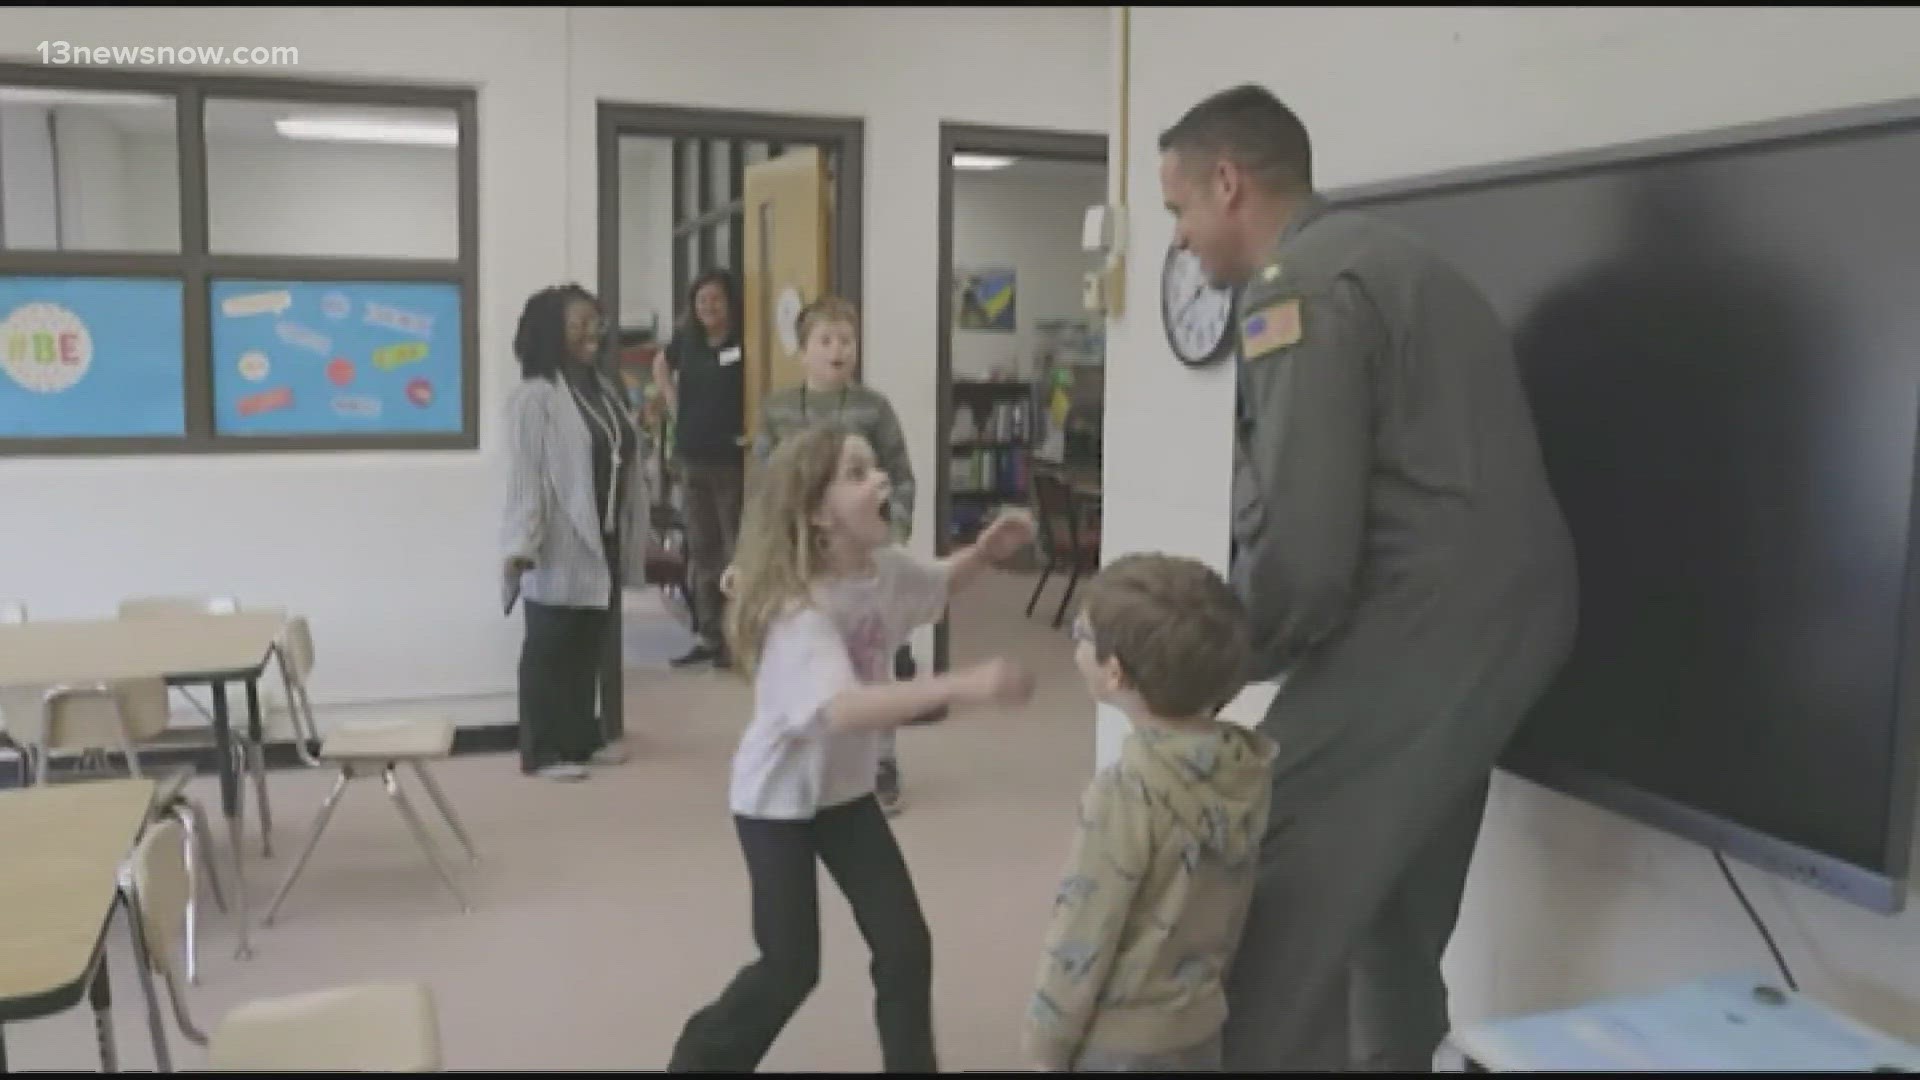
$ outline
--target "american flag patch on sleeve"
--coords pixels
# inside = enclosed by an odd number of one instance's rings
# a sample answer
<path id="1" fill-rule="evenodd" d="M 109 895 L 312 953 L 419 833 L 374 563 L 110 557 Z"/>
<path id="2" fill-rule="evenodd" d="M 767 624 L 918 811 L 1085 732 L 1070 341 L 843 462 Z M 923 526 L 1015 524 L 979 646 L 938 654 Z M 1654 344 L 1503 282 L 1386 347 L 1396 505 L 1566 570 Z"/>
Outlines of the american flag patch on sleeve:
<path id="1" fill-rule="evenodd" d="M 1269 305 L 1249 316 L 1241 323 L 1242 357 L 1251 360 L 1278 349 L 1297 344 L 1302 336 L 1299 299 L 1291 299 Z"/>

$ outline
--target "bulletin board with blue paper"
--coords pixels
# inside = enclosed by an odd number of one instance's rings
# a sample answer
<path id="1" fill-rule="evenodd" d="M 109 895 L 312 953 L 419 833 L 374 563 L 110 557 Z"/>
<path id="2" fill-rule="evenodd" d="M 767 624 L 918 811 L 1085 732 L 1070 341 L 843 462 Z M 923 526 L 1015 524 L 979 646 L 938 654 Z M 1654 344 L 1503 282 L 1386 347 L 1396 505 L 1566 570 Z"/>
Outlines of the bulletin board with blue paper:
<path id="1" fill-rule="evenodd" d="M 443 282 L 278 282 L 215 280 L 210 288 L 216 431 L 223 436 L 290 436 L 460 434 L 464 423 L 463 346 L 460 286 Z"/>
<path id="2" fill-rule="evenodd" d="M 182 438 L 186 428 L 182 284 L 177 280 L 129 278 L 0 276 L 0 439 Z"/>

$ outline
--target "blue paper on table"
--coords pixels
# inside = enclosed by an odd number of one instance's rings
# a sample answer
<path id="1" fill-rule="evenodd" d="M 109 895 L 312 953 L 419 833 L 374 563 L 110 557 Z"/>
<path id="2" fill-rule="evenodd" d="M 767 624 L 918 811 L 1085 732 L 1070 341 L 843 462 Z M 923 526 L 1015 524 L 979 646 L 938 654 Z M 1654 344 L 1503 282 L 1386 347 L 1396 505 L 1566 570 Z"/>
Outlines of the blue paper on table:
<path id="1" fill-rule="evenodd" d="M 1520 1071 L 1829 1071 L 1920 1070 L 1920 1048 L 1877 1032 L 1759 977 L 1731 976 L 1680 986 L 1653 994 L 1605 1000 L 1557 1012 L 1470 1026 L 1455 1039 L 1464 1051 L 1492 1069 Z"/>

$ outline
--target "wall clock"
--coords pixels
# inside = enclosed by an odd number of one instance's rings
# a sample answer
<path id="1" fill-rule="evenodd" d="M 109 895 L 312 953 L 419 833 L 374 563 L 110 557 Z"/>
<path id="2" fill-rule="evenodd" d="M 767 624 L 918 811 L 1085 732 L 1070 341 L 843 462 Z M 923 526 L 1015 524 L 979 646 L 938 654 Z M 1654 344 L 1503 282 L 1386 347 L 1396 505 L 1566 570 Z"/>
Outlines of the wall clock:
<path id="1" fill-rule="evenodd" d="M 1177 244 L 1170 246 L 1163 266 L 1161 286 L 1161 315 L 1168 342 L 1175 356 L 1181 363 L 1193 367 L 1210 365 L 1227 357 L 1231 353 L 1233 338 L 1234 293 L 1231 288 L 1215 287 L 1209 283 L 1197 257 Z"/>

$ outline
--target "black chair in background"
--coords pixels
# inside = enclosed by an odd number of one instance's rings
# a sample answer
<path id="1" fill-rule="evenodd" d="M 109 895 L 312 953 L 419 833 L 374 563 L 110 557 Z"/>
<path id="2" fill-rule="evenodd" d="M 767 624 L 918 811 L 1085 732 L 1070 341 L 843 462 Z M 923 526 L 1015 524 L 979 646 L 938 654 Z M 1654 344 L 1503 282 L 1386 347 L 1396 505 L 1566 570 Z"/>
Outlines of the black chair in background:
<path id="1" fill-rule="evenodd" d="M 1036 465 L 1033 473 L 1036 537 L 1045 565 L 1025 612 L 1029 618 L 1055 569 L 1064 569 L 1070 574 L 1067 588 L 1051 624 L 1056 628 L 1061 626 L 1082 573 L 1098 571 L 1101 541 L 1097 514 L 1098 500 L 1080 498 L 1065 477 L 1055 469 Z M 1086 512 L 1089 508 L 1096 511 L 1091 520 Z"/>

